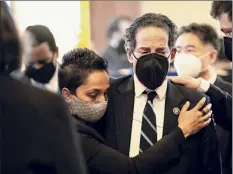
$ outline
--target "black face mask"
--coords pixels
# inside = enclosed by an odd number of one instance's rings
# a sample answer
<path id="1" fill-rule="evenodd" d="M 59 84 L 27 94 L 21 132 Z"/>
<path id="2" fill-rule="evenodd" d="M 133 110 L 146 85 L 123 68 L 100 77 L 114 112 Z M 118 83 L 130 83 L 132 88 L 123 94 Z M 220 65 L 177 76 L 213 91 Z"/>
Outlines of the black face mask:
<path id="1" fill-rule="evenodd" d="M 125 40 L 123 39 L 122 38 L 119 42 L 119 44 L 117 48 L 116 47 L 116 51 L 120 54 L 126 54 L 125 45 Z"/>
<path id="2" fill-rule="evenodd" d="M 53 76 L 55 72 L 56 68 L 54 64 L 53 63 L 53 62 L 49 63 L 46 63 L 42 68 L 38 69 L 34 68 L 33 66 L 29 66 L 26 70 L 25 75 L 28 76 L 28 77 L 33 79 L 37 82 L 42 83 L 44 84 L 49 82 Z"/>
<path id="3" fill-rule="evenodd" d="M 157 54 L 156 53 L 152 53 L 141 57 L 139 58 L 137 58 L 134 56 L 137 60 L 136 69 L 136 74 L 139 80 L 143 85 L 149 89 L 153 90 L 157 88 L 162 85 L 163 81 L 164 81 L 168 72 L 169 65 L 168 58 L 165 57 Z"/>
<path id="4" fill-rule="evenodd" d="M 224 37 L 224 48 L 226 57 L 231 61 L 232 61 L 232 38 L 228 37 Z"/>

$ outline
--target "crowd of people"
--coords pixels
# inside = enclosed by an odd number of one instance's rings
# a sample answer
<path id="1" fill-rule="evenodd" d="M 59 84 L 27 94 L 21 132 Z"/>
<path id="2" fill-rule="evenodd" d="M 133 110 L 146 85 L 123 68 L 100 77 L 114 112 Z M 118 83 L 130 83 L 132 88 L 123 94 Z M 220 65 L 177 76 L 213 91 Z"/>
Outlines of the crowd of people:
<path id="1" fill-rule="evenodd" d="M 87 48 L 74 48 L 62 56 L 62 63 L 58 64 L 59 49 L 52 33 L 48 27 L 39 24 L 27 27 L 21 38 L 6 2 L 1 1 L 1 31 L 0 35 L 1 51 L 0 87 L 1 149 L 0 167 L 3 174 L 142 174 L 232 174 L 232 84 L 221 77 L 212 66 L 218 59 L 221 49 L 221 43 L 217 31 L 209 24 L 191 23 L 178 29 L 175 23 L 164 14 L 147 13 L 134 20 L 126 16 L 117 19 L 111 23 L 108 32 L 109 44 L 102 56 Z M 232 61 L 232 1 L 213 1 L 210 14 L 217 21 L 224 35 L 223 44 L 226 61 Z M 168 77 L 169 68 L 173 63 L 178 76 Z"/>

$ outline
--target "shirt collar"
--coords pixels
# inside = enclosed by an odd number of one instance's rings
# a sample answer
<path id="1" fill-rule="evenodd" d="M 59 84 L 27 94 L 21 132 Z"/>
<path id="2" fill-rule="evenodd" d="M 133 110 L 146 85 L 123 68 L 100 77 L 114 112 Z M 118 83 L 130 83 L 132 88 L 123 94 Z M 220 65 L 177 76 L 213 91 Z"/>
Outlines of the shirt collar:
<path id="1" fill-rule="evenodd" d="M 136 97 L 140 97 L 145 90 L 147 89 L 139 80 L 136 75 L 137 74 L 134 74 L 134 78 L 135 92 Z M 162 99 L 166 96 L 167 86 L 167 79 L 165 79 L 162 84 L 161 86 L 156 89 L 155 90 L 155 91 L 158 96 L 160 100 Z"/>

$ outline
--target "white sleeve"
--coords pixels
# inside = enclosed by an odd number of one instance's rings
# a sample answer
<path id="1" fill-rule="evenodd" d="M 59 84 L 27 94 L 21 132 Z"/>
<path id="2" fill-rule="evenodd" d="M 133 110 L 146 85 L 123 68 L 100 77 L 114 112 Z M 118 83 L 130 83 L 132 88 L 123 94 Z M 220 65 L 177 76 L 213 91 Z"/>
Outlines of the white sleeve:
<path id="1" fill-rule="evenodd" d="M 201 78 L 199 78 L 201 81 L 200 85 L 197 89 L 197 91 L 204 93 L 206 93 L 208 90 L 210 86 L 210 82 L 207 81 Z"/>

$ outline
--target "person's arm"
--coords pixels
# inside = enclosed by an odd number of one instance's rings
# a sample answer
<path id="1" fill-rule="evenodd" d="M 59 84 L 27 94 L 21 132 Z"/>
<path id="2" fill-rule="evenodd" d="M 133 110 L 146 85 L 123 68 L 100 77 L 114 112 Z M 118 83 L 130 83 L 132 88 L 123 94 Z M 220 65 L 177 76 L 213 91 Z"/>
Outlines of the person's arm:
<path id="1" fill-rule="evenodd" d="M 219 150 L 217 137 L 213 122 L 211 122 L 207 127 L 203 129 L 203 137 L 201 142 L 200 145 L 201 166 L 200 170 L 202 170 L 198 173 L 203 174 L 221 174 L 222 166 L 221 168 L 220 154 Z"/>
<path id="2" fill-rule="evenodd" d="M 190 103 L 186 102 L 183 107 L 179 115 L 178 123 L 178 127 L 169 134 L 165 136 L 159 141 L 151 147 L 142 153 L 133 158 L 130 158 L 111 148 L 107 146 L 95 139 L 89 134 L 85 134 L 83 130 L 78 129 L 80 133 L 82 138 L 84 154 L 85 156 L 90 174 L 99 173 L 104 174 L 111 173 L 132 174 L 136 173 L 145 174 L 150 174 L 163 171 L 167 168 L 167 164 L 179 159 L 182 155 L 183 149 L 183 144 L 185 144 L 185 139 L 194 134 L 204 127 L 210 123 L 211 109 L 210 105 L 208 105 L 203 109 L 207 114 L 202 117 L 202 113 L 199 111 L 205 103 L 205 98 L 204 98 L 198 102 L 198 103 L 193 109 L 189 110 Z"/>
<path id="3" fill-rule="evenodd" d="M 83 146 L 84 154 L 90 174 L 100 173 L 103 174 L 137 174 L 137 173 L 144 174 L 153 174 L 162 170 L 166 168 L 166 164 L 172 161 L 177 159 L 181 156 L 182 152 L 182 145 L 185 141 L 185 139 L 182 130 L 178 128 L 168 135 L 164 137 L 157 143 L 153 145 L 153 146 L 137 156 L 133 158 L 130 158 L 115 150 L 107 146 L 90 136 L 91 135 L 81 134 L 81 138 L 83 142 Z"/>
<path id="4" fill-rule="evenodd" d="M 206 95 L 210 96 L 211 101 L 213 105 L 213 112 L 215 113 L 214 117 L 217 124 L 218 124 L 227 130 L 232 131 L 232 96 L 228 93 L 224 91 L 213 85 L 210 85 L 209 89 L 207 90 Z"/>
<path id="5" fill-rule="evenodd" d="M 171 80 L 175 83 L 183 85 L 188 88 L 194 89 L 204 93 L 209 96 L 211 101 L 215 120 L 217 124 L 218 124 L 227 130 L 232 131 L 232 96 L 228 93 L 224 91 L 213 85 L 201 78 L 197 79 L 190 77 L 172 77 Z"/>

